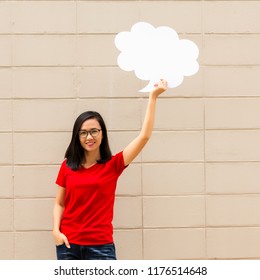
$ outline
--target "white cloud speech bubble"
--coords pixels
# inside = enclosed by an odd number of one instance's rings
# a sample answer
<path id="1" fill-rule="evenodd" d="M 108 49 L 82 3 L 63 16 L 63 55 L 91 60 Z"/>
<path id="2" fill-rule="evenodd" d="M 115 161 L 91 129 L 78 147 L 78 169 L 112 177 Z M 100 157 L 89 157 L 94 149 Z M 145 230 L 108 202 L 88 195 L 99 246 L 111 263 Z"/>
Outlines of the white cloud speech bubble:
<path id="1" fill-rule="evenodd" d="M 199 54 L 199 49 L 195 43 L 186 39 L 180 39 L 176 31 L 169 27 L 165 26 L 160 26 L 156 28 L 150 24 L 145 22 L 139 22 L 133 25 L 130 32 L 125 31 L 117 34 L 115 38 L 115 45 L 121 52 L 118 57 L 117 61 L 120 68 L 125 71 L 133 71 L 138 78 L 142 80 L 150 80 L 149 84 L 139 92 L 149 92 L 154 88 L 154 84 L 160 79 L 162 78 L 168 81 L 168 88 L 174 88 L 178 86 L 183 82 L 184 76 L 190 76 L 195 74 L 199 69 L 199 65 L 197 61 Z"/>

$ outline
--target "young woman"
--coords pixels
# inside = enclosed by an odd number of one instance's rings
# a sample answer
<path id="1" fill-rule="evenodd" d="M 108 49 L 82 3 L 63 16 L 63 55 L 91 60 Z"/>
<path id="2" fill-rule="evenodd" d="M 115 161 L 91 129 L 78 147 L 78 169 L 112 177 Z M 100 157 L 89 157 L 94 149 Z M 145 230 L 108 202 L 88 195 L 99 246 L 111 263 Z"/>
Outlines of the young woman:
<path id="1" fill-rule="evenodd" d="M 81 114 L 75 122 L 73 129 L 72 138 L 65 154 L 65 159 L 61 166 L 56 182 L 58 186 L 53 212 L 53 234 L 56 246 L 57 259 L 62 260 L 66 259 L 69 260 L 81 259 L 90 260 L 116 260 L 115 247 L 113 241 L 113 230 L 112 223 L 116 184 L 118 178 L 126 167 L 130 164 L 143 148 L 149 139 L 153 129 L 156 100 L 159 95 L 167 89 L 167 82 L 161 79 L 150 93 L 149 100 L 145 117 L 140 134 L 122 151 L 114 156 L 112 156 L 109 146 L 107 132 L 105 124 L 101 116 L 96 112 L 89 111 Z"/>

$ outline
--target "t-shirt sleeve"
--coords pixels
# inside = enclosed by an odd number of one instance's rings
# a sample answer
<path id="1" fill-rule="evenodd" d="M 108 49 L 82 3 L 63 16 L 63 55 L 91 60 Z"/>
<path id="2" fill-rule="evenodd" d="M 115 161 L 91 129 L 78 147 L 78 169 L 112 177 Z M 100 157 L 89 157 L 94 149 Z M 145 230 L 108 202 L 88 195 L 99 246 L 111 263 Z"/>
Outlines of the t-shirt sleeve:
<path id="1" fill-rule="evenodd" d="M 62 187 L 66 187 L 66 161 L 63 161 L 63 162 L 61 166 L 56 180 L 56 184 Z"/>
<path id="2" fill-rule="evenodd" d="M 119 153 L 115 155 L 115 165 L 118 175 L 122 175 L 121 174 L 127 166 L 124 165 L 123 151 L 119 152 Z"/>

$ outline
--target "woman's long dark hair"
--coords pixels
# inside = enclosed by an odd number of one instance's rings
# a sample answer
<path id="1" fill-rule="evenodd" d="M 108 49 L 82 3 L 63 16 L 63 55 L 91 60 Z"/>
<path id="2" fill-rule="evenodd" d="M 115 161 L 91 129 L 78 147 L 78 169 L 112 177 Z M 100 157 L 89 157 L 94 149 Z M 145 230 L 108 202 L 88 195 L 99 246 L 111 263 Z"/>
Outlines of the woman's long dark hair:
<path id="1" fill-rule="evenodd" d="M 103 135 L 102 141 L 100 147 L 100 153 L 101 159 L 97 163 L 103 163 L 108 161 L 111 159 L 112 155 L 109 145 L 106 126 L 104 121 L 100 114 L 94 111 L 87 111 L 78 116 L 74 124 L 71 141 L 66 151 L 65 155 L 67 166 L 71 169 L 75 171 L 79 169 L 81 165 L 84 160 L 85 153 L 83 148 L 80 143 L 79 136 L 79 132 L 82 125 L 86 120 L 92 119 L 96 119 L 99 123 L 101 127 L 102 131 L 102 137 Z"/>

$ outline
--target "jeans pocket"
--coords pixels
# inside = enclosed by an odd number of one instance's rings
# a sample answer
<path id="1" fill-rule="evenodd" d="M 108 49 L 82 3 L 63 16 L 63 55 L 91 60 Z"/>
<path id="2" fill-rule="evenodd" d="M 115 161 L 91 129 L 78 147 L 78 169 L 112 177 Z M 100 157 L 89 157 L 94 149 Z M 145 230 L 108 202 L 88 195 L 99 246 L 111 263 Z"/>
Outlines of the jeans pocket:
<path id="1" fill-rule="evenodd" d="M 61 243 L 63 244 L 57 244 L 54 246 L 58 247 L 61 247 L 65 245 L 65 243 Z"/>

